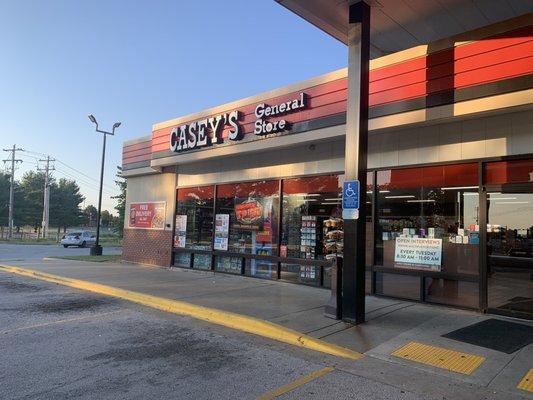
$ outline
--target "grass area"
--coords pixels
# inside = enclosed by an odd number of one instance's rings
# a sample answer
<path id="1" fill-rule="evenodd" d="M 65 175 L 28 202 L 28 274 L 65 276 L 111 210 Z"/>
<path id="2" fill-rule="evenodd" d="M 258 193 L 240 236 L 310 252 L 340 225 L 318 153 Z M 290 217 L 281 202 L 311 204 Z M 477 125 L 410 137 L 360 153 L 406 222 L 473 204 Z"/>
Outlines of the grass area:
<path id="1" fill-rule="evenodd" d="M 118 237 L 104 237 L 100 239 L 100 245 L 110 247 L 108 246 L 118 247 L 122 247 L 122 238 Z"/>
<path id="2" fill-rule="evenodd" d="M 122 255 L 103 255 L 99 256 L 83 255 L 73 255 L 71 256 L 57 256 L 49 257 L 47 258 L 62 259 L 79 261 L 100 262 L 116 262 L 121 260 Z"/>
<path id="3" fill-rule="evenodd" d="M 41 239 L 13 239 L 9 240 L 5 239 L 0 239 L 0 243 L 10 244 L 25 245 L 58 245 L 58 242 L 54 239 L 45 239 L 39 238 Z M 116 237 L 104 237 L 100 239 L 100 245 L 106 247 L 122 247 L 122 238 Z"/>
<path id="4" fill-rule="evenodd" d="M 57 241 L 54 239 L 13 239 L 9 240 L 5 239 L 0 239 L 0 243 L 12 244 L 29 245 L 56 245 Z"/>

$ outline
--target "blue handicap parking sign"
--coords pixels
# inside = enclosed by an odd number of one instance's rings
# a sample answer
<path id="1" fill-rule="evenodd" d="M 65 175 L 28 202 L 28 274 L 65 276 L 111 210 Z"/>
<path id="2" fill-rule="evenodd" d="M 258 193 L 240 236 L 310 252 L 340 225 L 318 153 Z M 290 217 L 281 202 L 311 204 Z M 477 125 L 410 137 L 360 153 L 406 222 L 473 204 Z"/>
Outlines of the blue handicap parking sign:
<path id="1" fill-rule="evenodd" d="M 343 209 L 359 209 L 360 199 L 360 184 L 358 180 L 353 180 L 351 181 L 345 181 L 343 185 L 342 203 Z"/>

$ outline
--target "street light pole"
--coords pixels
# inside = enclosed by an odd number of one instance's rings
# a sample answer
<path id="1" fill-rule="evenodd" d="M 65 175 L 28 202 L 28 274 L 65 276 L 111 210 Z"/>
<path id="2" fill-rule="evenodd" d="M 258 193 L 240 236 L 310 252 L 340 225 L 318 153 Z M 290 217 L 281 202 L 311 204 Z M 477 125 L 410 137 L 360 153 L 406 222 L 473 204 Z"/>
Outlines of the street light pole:
<path id="1" fill-rule="evenodd" d="M 94 246 L 90 250 L 90 255 L 102 255 L 102 247 L 99 242 L 100 234 L 101 208 L 103 183 L 105 161 L 106 139 L 107 135 L 114 135 L 115 129 L 119 127 L 122 124 L 119 122 L 114 123 L 111 132 L 104 131 L 99 129 L 97 120 L 92 114 L 88 116 L 91 122 L 95 124 L 96 128 L 96 132 L 103 133 L 103 143 L 101 165 L 99 193 L 96 227 L 96 241 Z"/>

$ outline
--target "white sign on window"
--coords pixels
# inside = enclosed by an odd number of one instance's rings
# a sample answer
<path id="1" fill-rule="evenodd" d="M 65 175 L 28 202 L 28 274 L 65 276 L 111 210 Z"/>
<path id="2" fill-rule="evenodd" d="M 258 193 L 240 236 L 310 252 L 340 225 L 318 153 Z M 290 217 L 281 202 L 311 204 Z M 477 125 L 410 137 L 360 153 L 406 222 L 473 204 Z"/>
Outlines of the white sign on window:
<path id="1" fill-rule="evenodd" d="M 437 271 L 441 271 L 442 255 L 442 239 L 419 238 L 397 237 L 395 241 L 395 254 L 394 261 L 396 267 Z"/>
<path id="2" fill-rule="evenodd" d="M 215 214 L 215 227 L 214 250 L 228 250 L 229 221 L 229 214 Z"/>
<path id="3" fill-rule="evenodd" d="M 187 219 L 187 215 L 176 215 L 175 226 L 174 247 L 179 248 L 186 248 L 186 235 Z"/>

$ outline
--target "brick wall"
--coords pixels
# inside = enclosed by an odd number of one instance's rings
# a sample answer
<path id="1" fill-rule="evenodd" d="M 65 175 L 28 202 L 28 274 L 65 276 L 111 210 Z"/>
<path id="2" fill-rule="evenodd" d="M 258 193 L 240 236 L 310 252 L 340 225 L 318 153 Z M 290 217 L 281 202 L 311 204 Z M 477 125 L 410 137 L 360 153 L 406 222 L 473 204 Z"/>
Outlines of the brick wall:
<path id="1" fill-rule="evenodd" d="M 171 263 L 172 232 L 168 230 L 130 229 L 125 229 L 123 241 L 123 259 L 127 261 L 147 264 L 159 266 L 169 267 Z"/>

